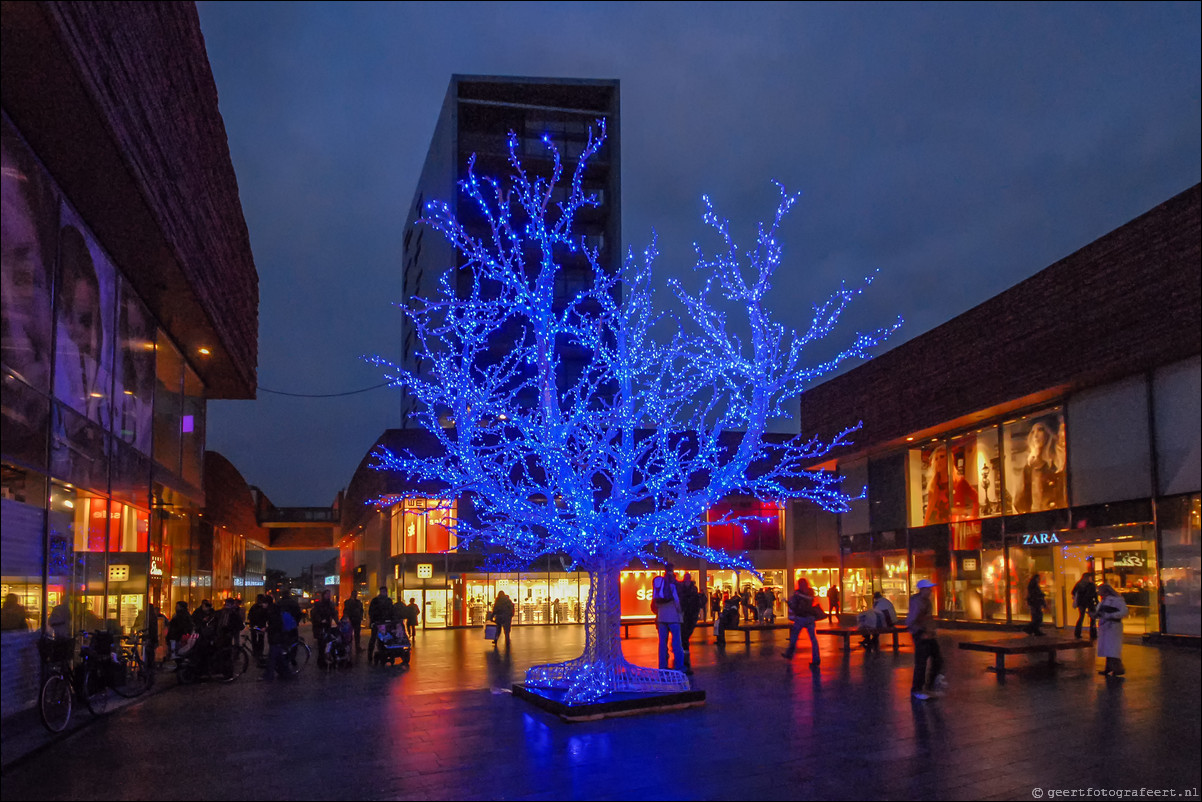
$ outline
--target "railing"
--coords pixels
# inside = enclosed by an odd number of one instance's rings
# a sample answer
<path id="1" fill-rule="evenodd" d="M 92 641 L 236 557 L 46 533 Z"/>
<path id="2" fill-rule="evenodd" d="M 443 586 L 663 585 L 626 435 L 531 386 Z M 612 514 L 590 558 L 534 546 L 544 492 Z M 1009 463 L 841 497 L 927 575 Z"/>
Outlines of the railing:
<path id="1" fill-rule="evenodd" d="M 315 523 L 335 525 L 340 524 L 340 514 L 337 509 L 326 507 L 289 507 L 285 508 L 273 507 L 263 512 L 260 518 L 260 524 L 273 523 Z"/>

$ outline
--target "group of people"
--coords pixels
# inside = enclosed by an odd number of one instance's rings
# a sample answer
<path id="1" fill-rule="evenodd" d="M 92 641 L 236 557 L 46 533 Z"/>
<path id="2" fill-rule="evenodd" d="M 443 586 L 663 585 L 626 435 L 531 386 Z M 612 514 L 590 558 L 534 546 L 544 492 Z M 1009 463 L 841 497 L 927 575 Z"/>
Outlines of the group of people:
<path id="1" fill-rule="evenodd" d="M 374 651 L 380 641 L 380 628 L 384 627 L 386 631 L 399 626 L 411 642 L 421 618 L 421 609 L 415 598 L 411 597 L 408 604 L 393 601 L 389 595 L 387 586 L 380 586 L 378 595 L 369 602 L 367 615 L 371 629 L 368 646 L 368 657 L 369 663 L 373 658 Z M 360 652 L 360 628 L 355 624 L 355 650 Z M 359 617 L 360 623 L 362 619 L 362 604 L 358 603 Z M 358 602 L 356 591 L 352 591 L 352 600 Z"/>
<path id="2" fill-rule="evenodd" d="M 667 563 L 663 575 L 653 580 L 652 599 L 659 639 L 659 669 L 669 669 L 669 642 L 673 657 L 672 668 L 692 675 L 688 644 L 699 615 L 703 598 L 687 572 L 681 582 L 676 581 L 673 564 Z M 1095 585 L 1092 573 L 1085 573 L 1072 590 L 1074 604 L 1079 611 L 1074 637 L 1081 638 L 1083 619 L 1090 618 L 1090 639 L 1098 639 L 1097 654 L 1107 660 L 1101 675 L 1119 677 L 1126 673 L 1121 658 L 1122 620 L 1127 614 L 1127 604 L 1108 582 Z M 947 685 L 937 633 L 937 613 L 933 597 L 934 581 L 922 579 L 917 582 L 917 592 L 910 599 L 905 623 L 914 640 L 915 658 L 911 692 L 914 699 L 923 701 L 940 696 L 946 691 Z M 800 634 L 804 629 L 811 640 L 811 667 L 820 666 L 820 653 L 815 629 L 817 620 L 827 616 L 816 602 L 817 594 L 805 578 L 800 578 L 787 603 L 788 615 L 791 625 L 788 645 L 781 657 L 792 660 Z M 873 607 L 857 617 L 865 648 L 878 649 L 880 632 L 893 628 L 898 621 L 895 606 L 880 592 L 874 592 Z M 1026 629 L 1033 635 L 1041 635 L 1044 595 L 1036 572 L 1028 586 L 1028 602 L 1033 619 Z M 719 627 L 723 599 L 716 592 L 709 598 Z M 832 611 L 839 602 L 828 593 Z M 724 602 L 737 614 L 737 609 L 729 598 Z"/>

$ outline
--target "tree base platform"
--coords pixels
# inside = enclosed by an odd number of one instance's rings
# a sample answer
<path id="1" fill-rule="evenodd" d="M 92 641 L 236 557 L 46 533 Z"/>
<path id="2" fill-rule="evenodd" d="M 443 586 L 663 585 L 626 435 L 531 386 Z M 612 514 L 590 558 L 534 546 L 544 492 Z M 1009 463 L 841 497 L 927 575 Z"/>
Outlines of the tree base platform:
<path id="1" fill-rule="evenodd" d="M 667 712 L 705 705 L 706 694 L 704 690 L 693 690 L 661 694 L 619 693 L 610 694 L 595 702 L 576 705 L 570 705 L 563 702 L 564 691 L 556 689 L 530 688 L 523 684 L 515 684 L 512 689 L 513 695 L 555 715 L 567 722 L 582 722 L 614 717 L 651 713 Z"/>

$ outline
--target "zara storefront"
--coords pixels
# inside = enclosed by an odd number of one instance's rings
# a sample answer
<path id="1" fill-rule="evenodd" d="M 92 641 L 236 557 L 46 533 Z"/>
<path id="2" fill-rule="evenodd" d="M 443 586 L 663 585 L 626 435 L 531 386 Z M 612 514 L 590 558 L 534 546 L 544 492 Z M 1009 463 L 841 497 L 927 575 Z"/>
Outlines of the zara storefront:
<path id="1" fill-rule="evenodd" d="M 1076 624 L 1071 588 L 1086 572 L 1118 589 L 1131 609 L 1127 632 L 1194 637 L 1202 635 L 1200 516 L 1202 417 L 1200 365 L 1199 189 L 1197 185 L 980 306 L 805 394 L 800 417 L 820 434 L 857 418 L 864 421 L 856 452 L 837 462 L 851 487 L 867 486 L 867 499 L 839 517 L 842 584 L 846 611 L 864 609 L 878 590 L 904 611 L 919 579 L 934 580 L 940 617 L 948 620 L 1004 624 L 1030 620 L 1026 590 L 1034 577 L 1046 595 L 1045 621 L 1058 627 Z"/>

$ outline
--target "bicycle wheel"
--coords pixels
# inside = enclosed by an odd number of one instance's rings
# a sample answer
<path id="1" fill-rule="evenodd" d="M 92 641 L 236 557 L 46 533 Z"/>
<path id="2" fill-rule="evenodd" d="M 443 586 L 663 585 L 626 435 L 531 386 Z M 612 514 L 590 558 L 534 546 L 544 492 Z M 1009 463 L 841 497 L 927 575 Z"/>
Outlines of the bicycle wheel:
<path id="1" fill-rule="evenodd" d="M 235 659 L 235 666 L 239 675 L 245 674 L 249 669 L 251 662 L 251 653 L 249 648 L 244 643 L 237 648 Z"/>
<path id="2" fill-rule="evenodd" d="M 61 732 L 69 725 L 73 704 L 73 694 L 70 681 L 60 673 L 53 673 L 43 684 L 40 695 L 40 712 L 43 723 L 50 731 L 56 733 Z"/>
<path id="3" fill-rule="evenodd" d="M 95 715 L 103 715 L 107 709 L 109 693 L 109 688 L 102 666 L 89 665 L 84 668 L 81 683 L 81 694 L 89 711 Z"/>
<path id="4" fill-rule="evenodd" d="M 131 698 L 139 695 L 146 691 L 150 683 L 150 675 L 142 659 L 135 652 L 125 656 L 122 662 L 121 671 L 113 685 L 113 691 L 126 698 Z"/>
<path id="5" fill-rule="evenodd" d="M 311 656 L 311 651 L 309 646 L 302 640 L 293 644 L 289 647 L 287 652 L 286 667 L 292 676 L 296 676 L 307 664 Z"/>

